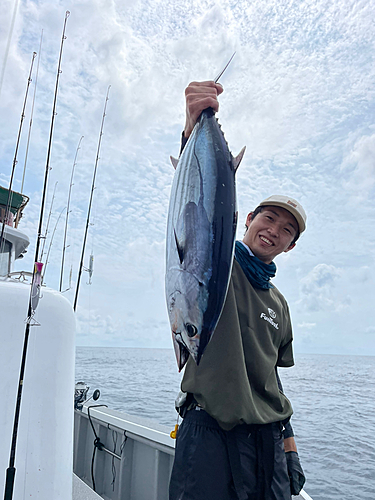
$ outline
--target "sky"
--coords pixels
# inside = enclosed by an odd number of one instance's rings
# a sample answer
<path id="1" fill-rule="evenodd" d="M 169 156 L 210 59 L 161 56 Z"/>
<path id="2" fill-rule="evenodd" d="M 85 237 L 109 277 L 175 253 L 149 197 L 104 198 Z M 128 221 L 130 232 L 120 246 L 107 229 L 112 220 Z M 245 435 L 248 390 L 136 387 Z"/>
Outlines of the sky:
<path id="1" fill-rule="evenodd" d="M 83 272 L 77 308 L 77 345 L 125 347 L 172 347 L 164 294 L 166 218 L 174 171 L 168 155 L 178 156 L 185 109 L 184 90 L 190 81 L 213 80 L 236 50 L 236 56 L 220 81 L 224 87 L 217 116 L 234 155 L 244 146 L 248 148 L 236 175 L 239 215 L 238 238 L 242 238 L 247 213 L 272 194 L 285 194 L 299 200 L 307 212 L 307 229 L 291 252 L 276 257 L 278 269 L 274 282 L 289 302 L 293 324 L 295 353 L 375 355 L 375 322 L 370 314 L 373 306 L 375 231 L 375 63 L 375 2 L 353 0 L 289 1 L 124 0 L 57 1 L 45 0 L 3 0 L 0 30 L 0 185 L 8 187 L 33 51 L 37 51 L 19 146 L 13 190 L 20 191 L 33 101 L 34 107 L 23 193 L 30 197 L 19 228 L 31 238 L 27 255 L 14 268 L 32 271 L 58 64 L 65 12 L 70 11 L 64 40 L 56 108 L 44 226 L 51 213 L 43 260 L 50 249 L 45 278 L 46 286 L 59 288 L 66 207 L 72 169 L 80 138 L 84 136 L 77 154 L 71 197 L 63 289 L 69 288 L 69 275 L 72 268 L 71 290 L 64 292 L 67 299 L 73 301 L 106 94 L 110 86 L 100 151 L 84 265 L 88 267 L 90 253 L 94 254 L 94 272 L 89 286 L 87 272 Z M 55 184 L 57 189 L 51 211 L 51 203 Z"/>

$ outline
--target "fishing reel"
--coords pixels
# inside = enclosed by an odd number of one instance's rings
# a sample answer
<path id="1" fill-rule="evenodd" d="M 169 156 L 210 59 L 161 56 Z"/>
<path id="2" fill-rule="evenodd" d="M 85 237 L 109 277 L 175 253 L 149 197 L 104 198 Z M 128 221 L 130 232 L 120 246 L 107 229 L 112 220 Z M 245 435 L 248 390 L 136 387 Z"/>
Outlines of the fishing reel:
<path id="1" fill-rule="evenodd" d="M 74 409 L 81 410 L 82 412 L 83 405 L 92 398 L 95 402 L 99 399 L 100 395 L 100 390 L 98 389 L 94 390 L 93 394 L 89 397 L 87 397 L 89 389 L 89 386 L 86 385 L 85 382 L 77 382 L 75 386 L 74 403 Z"/>

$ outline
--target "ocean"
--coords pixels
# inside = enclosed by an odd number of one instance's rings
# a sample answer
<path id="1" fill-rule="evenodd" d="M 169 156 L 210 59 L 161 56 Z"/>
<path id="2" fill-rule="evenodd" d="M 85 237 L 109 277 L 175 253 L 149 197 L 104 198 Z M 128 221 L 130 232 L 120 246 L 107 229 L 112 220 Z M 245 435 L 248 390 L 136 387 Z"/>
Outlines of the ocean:
<path id="1" fill-rule="evenodd" d="M 294 410 L 292 421 L 301 462 L 306 478 L 305 491 L 315 500 L 375 500 L 375 412 L 374 408 L 375 394 L 375 356 L 352 356 L 295 354 L 296 366 L 286 369 L 280 369 L 280 375 L 287 397 L 291 400 Z M 100 347 L 76 347 L 76 381 L 83 381 L 90 386 L 90 395 L 97 387 L 101 392 L 100 402 L 113 409 L 149 419 L 173 429 L 177 419 L 174 403 L 179 387 L 181 376 L 178 372 L 173 349 L 104 348 Z"/>

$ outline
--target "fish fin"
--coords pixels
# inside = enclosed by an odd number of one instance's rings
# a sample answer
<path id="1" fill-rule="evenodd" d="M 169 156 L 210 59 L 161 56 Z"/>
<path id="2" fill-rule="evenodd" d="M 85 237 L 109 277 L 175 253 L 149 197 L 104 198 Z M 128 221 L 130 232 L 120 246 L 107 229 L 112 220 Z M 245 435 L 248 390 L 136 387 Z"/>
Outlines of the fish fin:
<path id="1" fill-rule="evenodd" d="M 234 169 L 235 173 L 236 172 L 243 158 L 246 148 L 246 146 L 244 146 L 241 150 L 239 154 L 235 157 L 232 158 L 232 162 Z"/>
<path id="2" fill-rule="evenodd" d="M 170 159 L 173 166 L 176 171 L 179 162 L 180 161 L 172 156 L 170 156 Z"/>
<path id="3" fill-rule="evenodd" d="M 180 263 L 181 265 L 184 259 L 184 251 L 179 241 L 175 229 L 174 231 L 175 241 L 179 257 Z"/>

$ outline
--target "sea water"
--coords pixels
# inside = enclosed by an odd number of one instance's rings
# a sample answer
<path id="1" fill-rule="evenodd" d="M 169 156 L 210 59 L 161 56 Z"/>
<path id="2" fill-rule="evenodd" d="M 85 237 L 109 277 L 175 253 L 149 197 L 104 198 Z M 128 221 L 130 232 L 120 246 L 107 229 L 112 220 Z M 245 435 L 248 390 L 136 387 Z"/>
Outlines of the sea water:
<path id="1" fill-rule="evenodd" d="M 295 355 L 296 363 L 295 367 L 279 370 L 286 395 L 292 402 L 294 410 L 292 421 L 300 458 L 307 480 L 304 488 L 314 500 L 375 500 L 375 357 L 365 356 L 303 355 Z M 111 408 L 130 414 L 147 418 L 172 429 L 176 423 L 177 415 L 174 409 L 174 401 L 179 389 L 181 376 L 178 372 L 172 349 L 156 349 L 77 347 L 76 358 L 76 381 L 85 381 L 90 387 L 90 393 L 97 387 L 101 392 L 100 402 Z"/>

